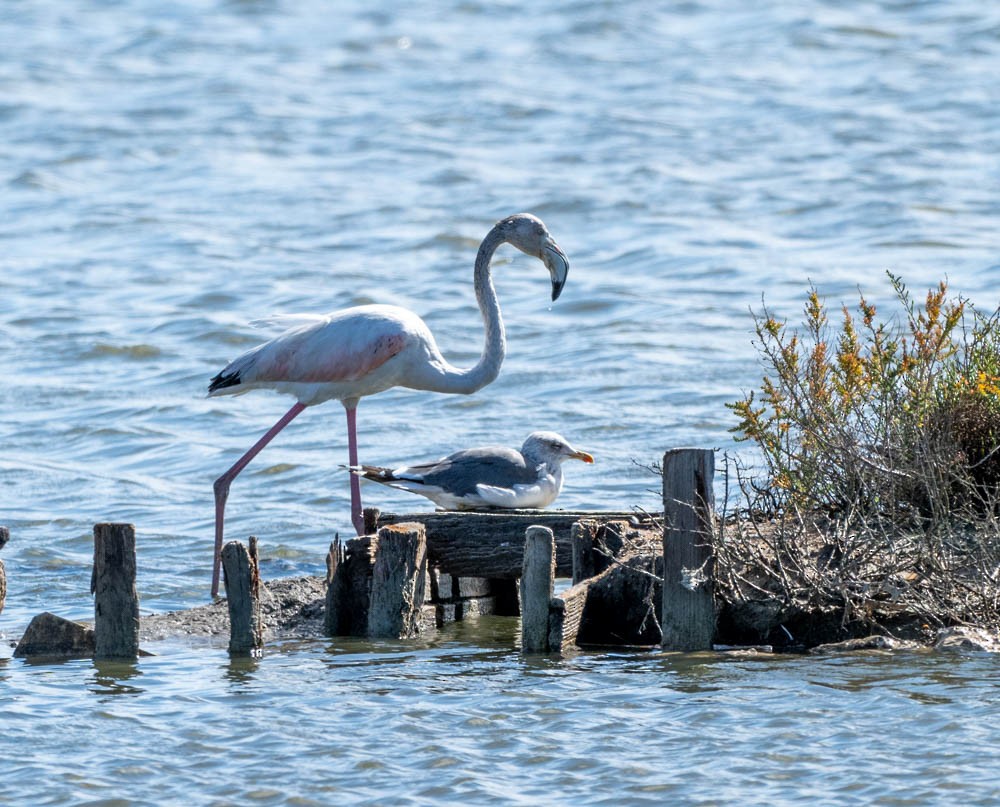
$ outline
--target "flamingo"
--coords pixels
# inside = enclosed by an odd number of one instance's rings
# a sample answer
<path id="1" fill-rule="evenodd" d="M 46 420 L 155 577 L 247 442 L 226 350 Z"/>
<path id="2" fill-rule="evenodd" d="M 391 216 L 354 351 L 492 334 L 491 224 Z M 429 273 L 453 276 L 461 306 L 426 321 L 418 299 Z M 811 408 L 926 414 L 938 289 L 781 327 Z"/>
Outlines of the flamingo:
<path id="1" fill-rule="evenodd" d="M 492 282 L 490 262 L 497 249 L 505 242 L 542 261 L 550 273 L 553 302 L 559 297 L 569 271 L 568 259 L 539 218 L 523 212 L 503 219 L 495 224 L 480 244 L 474 267 L 474 290 L 485 327 L 485 345 L 479 361 L 469 369 L 454 368 L 442 355 L 430 330 L 420 317 L 406 308 L 388 305 L 367 305 L 352 307 L 321 316 L 305 315 L 273 318 L 272 323 L 291 325 L 284 333 L 234 359 L 209 382 L 209 396 L 235 395 L 263 387 L 296 397 L 296 402 L 267 432 L 214 483 L 215 505 L 215 545 L 211 595 L 217 597 L 224 528 L 224 510 L 232 481 L 267 444 L 306 408 L 336 398 L 346 409 L 349 465 L 357 467 L 356 409 L 361 398 L 398 386 L 451 394 L 472 394 L 496 379 L 506 352 L 505 332 L 497 296 Z M 351 521 L 359 536 L 364 531 L 359 478 L 350 473 Z"/>
<path id="2" fill-rule="evenodd" d="M 569 458 L 594 463 L 592 454 L 574 448 L 556 432 L 538 431 L 528 435 L 519 451 L 501 446 L 491 446 L 460 450 L 437 461 L 394 468 L 363 465 L 350 471 L 362 478 L 427 497 L 442 509 L 515 508 L 545 508 L 556 499 L 563 486 L 562 463 Z"/>

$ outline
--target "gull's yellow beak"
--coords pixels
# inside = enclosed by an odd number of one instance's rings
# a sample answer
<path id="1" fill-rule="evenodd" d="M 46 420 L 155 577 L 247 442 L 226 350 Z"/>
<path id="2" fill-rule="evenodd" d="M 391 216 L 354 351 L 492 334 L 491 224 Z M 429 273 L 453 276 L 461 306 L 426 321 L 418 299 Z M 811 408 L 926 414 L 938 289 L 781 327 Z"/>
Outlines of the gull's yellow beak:
<path id="1" fill-rule="evenodd" d="M 569 455 L 570 458 L 574 458 L 582 461 L 585 463 L 591 464 L 594 463 L 594 459 L 592 455 L 584 451 L 575 451 Z"/>

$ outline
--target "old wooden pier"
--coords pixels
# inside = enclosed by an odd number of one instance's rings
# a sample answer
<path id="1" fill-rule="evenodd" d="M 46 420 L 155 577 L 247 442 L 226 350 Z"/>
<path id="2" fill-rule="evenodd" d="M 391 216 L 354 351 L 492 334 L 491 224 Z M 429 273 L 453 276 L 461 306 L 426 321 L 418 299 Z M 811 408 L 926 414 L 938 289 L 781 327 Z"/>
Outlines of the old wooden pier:
<path id="1" fill-rule="evenodd" d="M 521 650 L 531 653 L 566 652 L 578 644 L 652 644 L 683 651 L 710 649 L 715 628 L 711 544 L 713 454 L 706 449 L 677 449 L 663 456 L 663 519 L 629 512 L 505 511 L 392 515 L 366 509 L 366 535 L 330 545 L 322 622 L 325 634 L 404 639 L 437 629 L 447 622 L 477 614 L 521 615 Z M 138 653 L 138 598 L 135 585 L 135 530 L 130 524 L 100 524 L 95 527 L 95 559 L 91 590 L 95 597 L 94 629 L 45 614 L 35 617 L 15 652 L 22 656 L 52 653 L 63 641 L 77 655 L 93 654 L 98 658 L 135 658 Z M 247 547 L 233 540 L 223 548 L 223 563 L 230 630 L 229 651 L 235 655 L 259 653 L 264 640 L 256 538 Z M 555 594 L 556 579 L 569 578 L 573 584 Z M 0 608 L 3 602 L 4 580 L 0 565 Z"/>

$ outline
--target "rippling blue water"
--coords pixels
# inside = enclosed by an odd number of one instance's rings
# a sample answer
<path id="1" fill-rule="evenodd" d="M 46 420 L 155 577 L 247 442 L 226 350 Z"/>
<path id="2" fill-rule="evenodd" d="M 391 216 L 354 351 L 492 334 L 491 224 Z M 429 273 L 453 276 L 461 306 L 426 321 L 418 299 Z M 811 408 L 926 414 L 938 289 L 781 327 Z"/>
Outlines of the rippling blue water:
<path id="1" fill-rule="evenodd" d="M 453 363 L 473 364 L 482 338 L 470 280 L 476 246 L 495 219 L 523 209 L 540 215 L 571 258 L 571 274 L 561 300 L 549 304 L 544 272 L 528 257 L 505 251 L 494 266 L 511 348 L 499 380 L 470 399 L 396 390 L 365 401 L 359 410 L 361 459 L 374 462 L 432 458 L 462 446 L 493 442 L 517 445 L 531 429 L 553 428 L 596 455 L 597 466 L 569 468 L 562 507 L 656 508 L 656 479 L 637 466 L 682 443 L 733 449 L 725 403 L 758 380 L 748 310 L 762 302 L 794 318 L 810 280 L 833 303 L 853 298 L 859 284 L 875 302 L 887 299 L 887 268 L 919 290 L 942 279 L 984 307 L 997 304 L 1000 162 L 1000 7 L 975 2 L 611 3 L 564 0 L 414 4 L 288 2 L 64 3 L 11 1 L 0 16 L 0 520 L 14 535 L 4 554 L 11 588 L 1 626 L 14 634 L 40 609 L 87 617 L 91 525 L 98 520 L 133 521 L 138 527 L 143 608 L 162 610 L 204 601 L 212 530 L 212 481 L 286 409 L 288 401 L 267 394 L 208 401 L 205 382 L 230 358 L 268 336 L 246 324 L 273 312 L 326 311 L 371 300 L 406 305 L 424 316 Z M 69 742 L 101 750 L 126 726 L 156 751 L 106 774 L 63 775 L 53 800 L 104 798 L 126 777 L 166 769 L 182 790 L 225 801 L 223 751 L 247 771 L 301 752 L 305 766 L 243 795 L 265 802 L 297 781 L 337 786 L 329 771 L 356 770 L 357 801 L 400 772 L 428 789 L 423 797 L 536 801 L 543 782 L 564 782 L 567 795 L 597 802 L 650 781 L 649 799 L 712 798 L 684 770 L 719 781 L 724 802 L 747 780 L 820 798 L 830 764 L 844 777 L 882 757 L 859 752 L 858 740 L 892 720 L 899 731 L 931 714 L 939 744 L 906 738 L 907 763 L 847 782 L 828 799 L 870 801 L 881 792 L 907 804 L 900 770 L 920 776 L 916 801 L 974 796 L 983 744 L 997 744 L 984 719 L 973 733 L 954 706 L 997 714 L 976 684 L 991 662 L 961 662 L 959 695 L 938 681 L 952 662 L 870 662 L 862 666 L 879 683 L 848 697 L 811 676 L 854 676 L 849 665 L 718 663 L 712 697 L 669 696 L 674 662 L 594 658 L 534 667 L 507 652 L 462 647 L 329 657 L 319 650 L 284 650 L 235 682 L 220 651 L 143 661 L 128 681 L 85 664 L 0 668 L 20 706 L 4 705 L 19 740 L 43 749 L 39 771 L 28 765 L 24 787 L 60 762 Z M 230 534 L 261 536 L 267 577 L 318 571 L 331 534 L 349 529 L 344 414 L 335 402 L 302 415 L 235 483 L 229 505 Z M 296 692 L 322 722 L 345 694 L 355 705 L 326 746 L 320 726 L 306 738 L 231 736 L 230 716 L 250 714 L 258 732 L 279 715 L 297 725 Z M 410 695 L 431 738 L 416 760 L 398 761 L 367 722 L 393 722 Z M 524 790 L 486 776 L 487 735 L 510 772 L 533 771 Z M 601 784 L 562 757 L 536 727 L 594 759 Z M 488 680 L 472 708 L 434 681 Z M 54 730 L 55 715 L 85 713 L 96 722 L 69 739 Z M 417 507 L 406 495 L 367 488 L 367 502 L 398 511 Z M 684 726 L 667 742 L 664 715 L 680 703 Z M 409 680 L 375 697 L 381 678 L 404 669 Z M 937 699 L 934 705 L 898 692 L 896 678 Z M 581 687 L 548 718 L 533 712 Z M 433 793 L 438 758 L 447 790 Z M 795 698 L 770 689 L 775 675 Z M 820 731 L 818 751 L 802 741 Z"/>

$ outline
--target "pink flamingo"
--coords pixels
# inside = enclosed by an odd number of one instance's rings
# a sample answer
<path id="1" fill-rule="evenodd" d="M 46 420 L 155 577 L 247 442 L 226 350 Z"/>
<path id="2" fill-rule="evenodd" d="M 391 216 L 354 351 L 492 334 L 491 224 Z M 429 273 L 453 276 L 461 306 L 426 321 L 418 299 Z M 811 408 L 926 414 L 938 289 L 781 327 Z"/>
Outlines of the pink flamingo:
<path id="1" fill-rule="evenodd" d="M 225 506 L 231 483 L 249 462 L 286 426 L 307 407 L 337 398 L 346 409 L 350 467 L 357 466 L 356 408 L 361 398 L 398 386 L 444 393 L 471 394 L 496 379 L 506 352 L 505 331 L 490 269 L 491 258 L 500 245 L 507 242 L 529 255 L 539 258 L 550 272 L 553 301 L 557 299 L 568 275 L 568 259 L 539 219 L 529 214 L 517 214 L 499 221 L 482 240 L 475 263 L 474 289 L 485 327 L 485 347 L 477 364 L 468 370 L 454 367 L 441 355 L 431 331 L 419 316 L 404 308 L 386 305 L 368 305 L 349 308 L 323 316 L 297 315 L 290 320 L 298 324 L 272 340 L 247 352 L 230 363 L 210 381 L 209 396 L 239 394 L 261 387 L 293 395 L 298 401 L 228 470 L 215 481 L 215 549 L 213 565 L 212 597 L 218 593 Z M 359 480 L 351 473 L 350 479 L 352 523 L 359 535 L 364 532 Z M 289 322 L 289 318 L 277 317 L 274 322 Z"/>

